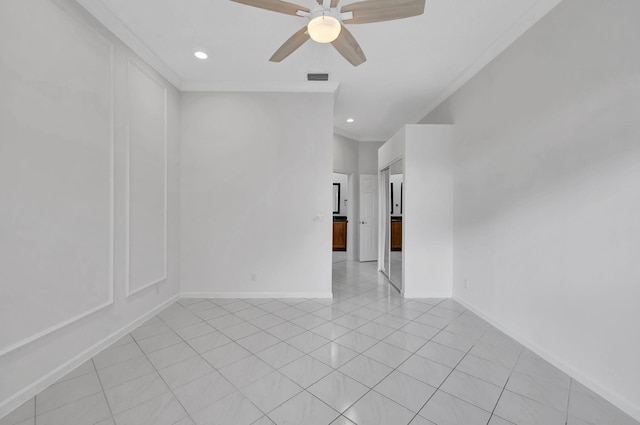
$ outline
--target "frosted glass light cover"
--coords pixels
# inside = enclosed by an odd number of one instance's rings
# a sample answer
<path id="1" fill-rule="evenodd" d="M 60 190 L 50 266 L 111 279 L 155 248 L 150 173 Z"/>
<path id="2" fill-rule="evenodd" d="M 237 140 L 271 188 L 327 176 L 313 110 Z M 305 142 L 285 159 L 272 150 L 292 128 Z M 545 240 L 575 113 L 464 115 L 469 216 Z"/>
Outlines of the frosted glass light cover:
<path id="1" fill-rule="evenodd" d="M 329 16 L 318 16 L 310 21 L 308 25 L 308 33 L 312 40 L 321 43 L 329 43 L 335 40 L 339 36 L 341 29 L 341 23 L 336 18 Z"/>

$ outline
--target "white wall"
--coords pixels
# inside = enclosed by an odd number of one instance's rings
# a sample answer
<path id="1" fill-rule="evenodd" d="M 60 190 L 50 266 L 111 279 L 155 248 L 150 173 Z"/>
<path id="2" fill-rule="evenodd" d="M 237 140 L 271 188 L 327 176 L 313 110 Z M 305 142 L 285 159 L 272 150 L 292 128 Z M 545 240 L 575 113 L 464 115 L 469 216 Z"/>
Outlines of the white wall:
<path id="1" fill-rule="evenodd" d="M 312 94 L 298 93 L 183 93 L 181 102 L 182 156 L 181 183 L 181 283 L 183 292 L 191 295 L 259 297 L 327 297 L 331 295 L 332 160 L 332 131 L 333 95 L 329 93 Z M 322 221 L 314 221 L 315 214 L 321 216 Z"/>
<path id="2" fill-rule="evenodd" d="M 178 280 L 178 93 L 71 0 L 8 0 L 0 3 L 0 49 L 2 56 L 0 75 L 0 249 L 0 418 L 97 352 L 157 308 L 171 301 L 179 293 Z"/>
<path id="3" fill-rule="evenodd" d="M 453 265 L 453 169 L 452 165 L 453 145 L 453 127 L 448 125 L 406 125 L 406 131 L 404 166 L 404 188 L 405 192 L 403 222 L 404 266 L 403 275 L 405 280 L 404 294 L 406 298 L 451 297 L 452 293 Z"/>
<path id="4" fill-rule="evenodd" d="M 360 142 L 358 145 L 358 166 L 359 174 L 368 175 L 374 175 L 378 173 L 378 150 L 385 142 Z"/>
<path id="5" fill-rule="evenodd" d="M 404 175 L 403 244 L 403 293 L 406 298 L 450 297 L 452 293 L 453 231 L 452 217 L 453 207 L 453 169 L 452 165 L 453 135 L 453 127 L 448 125 L 406 125 L 379 149 L 379 169 L 383 170 L 398 160 L 403 159 Z M 380 246 L 379 263 L 384 257 L 384 247 Z"/>
<path id="6" fill-rule="evenodd" d="M 455 156 L 455 221 L 454 296 L 640 420 L 640 263 L 637 256 L 640 251 L 640 82 L 640 58 L 635 40 L 640 40 L 640 3 L 634 0 L 565 0 L 433 113 L 423 121 L 452 120 L 456 127 Z M 469 279 L 469 290 L 464 290 L 464 280 Z"/>
<path id="7" fill-rule="evenodd" d="M 337 134 L 333 134 L 333 168 L 335 172 L 343 173 L 345 174 L 358 173 L 359 165 L 359 142 Z"/>

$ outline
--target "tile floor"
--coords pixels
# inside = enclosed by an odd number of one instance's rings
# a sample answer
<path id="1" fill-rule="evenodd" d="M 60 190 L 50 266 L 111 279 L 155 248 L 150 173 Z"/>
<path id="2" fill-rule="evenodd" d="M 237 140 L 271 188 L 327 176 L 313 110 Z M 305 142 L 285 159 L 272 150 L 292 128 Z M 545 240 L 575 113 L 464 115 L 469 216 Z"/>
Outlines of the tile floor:
<path id="1" fill-rule="evenodd" d="M 334 264 L 334 299 L 185 299 L 176 303 L 69 374 L 0 421 L 0 425 L 214 425 L 328 425 L 406 425 L 529 425 L 639 425 L 637 422 L 455 302 L 449 299 L 401 299 L 377 272 L 374 263 L 353 263 L 341 257 Z"/>

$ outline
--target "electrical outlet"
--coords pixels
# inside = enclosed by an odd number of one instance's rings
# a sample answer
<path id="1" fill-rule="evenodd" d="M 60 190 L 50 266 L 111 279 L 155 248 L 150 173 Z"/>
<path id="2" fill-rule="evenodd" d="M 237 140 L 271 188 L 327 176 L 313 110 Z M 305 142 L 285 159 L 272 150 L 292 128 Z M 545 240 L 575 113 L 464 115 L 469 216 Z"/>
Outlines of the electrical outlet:
<path id="1" fill-rule="evenodd" d="M 257 280 L 256 275 L 255 273 L 252 273 L 250 277 L 252 279 L 250 280 L 255 282 Z"/>
<path id="2" fill-rule="evenodd" d="M 470 280 L 466 279 L 464 281 L 464 289 L 468 290 L 469 286 L 469 281 Z"/>
<path id="3" fill-rule="evenodd" d="M 316 222 L 322 222 L 323 220 L 323 216 L 318 214 L 314 214 L 313 217 L 313 221 Z"/>

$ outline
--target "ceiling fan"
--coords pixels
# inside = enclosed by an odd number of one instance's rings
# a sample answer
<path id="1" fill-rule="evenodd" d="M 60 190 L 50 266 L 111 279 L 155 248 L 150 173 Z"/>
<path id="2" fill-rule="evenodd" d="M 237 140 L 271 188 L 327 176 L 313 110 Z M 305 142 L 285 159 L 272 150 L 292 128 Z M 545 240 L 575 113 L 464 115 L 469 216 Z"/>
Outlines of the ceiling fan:
<path id="1" fill-rule="evenodd" d="M 273 62 L 280 62 L 300 47 L 311 38 L 320 43 L 331 43 L 342 56 L 353 65 L 357 66 L 365 62 L 366 58 L 361 48 L 351 33 L 346 29 L 345 24 L 361 24 L 406 18 L 423 14 L 426 0 L 366 0 L 345 5 L 338 10 L 338 4 L 340 0 L 317 0 L 318 5 L 314 5 L 310 8 L 279 0 L 230 0 L 235 2 L 281 13 L 309 18 L 308 24 L 293 35 L 269 59 Z"/>

